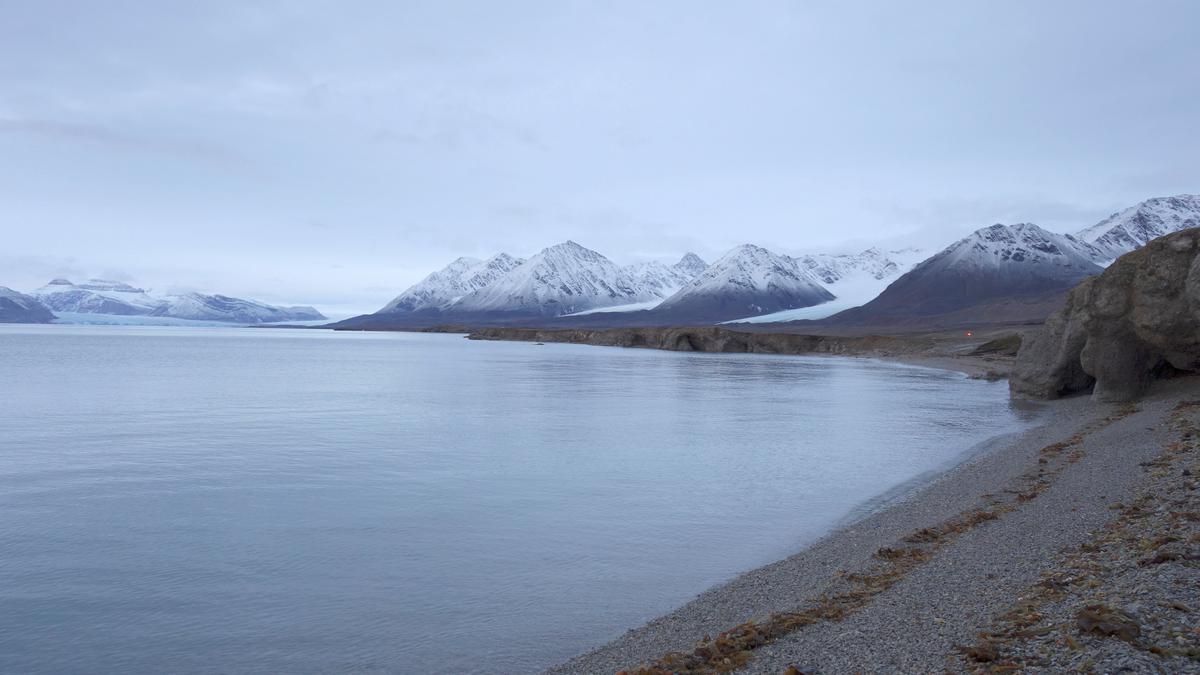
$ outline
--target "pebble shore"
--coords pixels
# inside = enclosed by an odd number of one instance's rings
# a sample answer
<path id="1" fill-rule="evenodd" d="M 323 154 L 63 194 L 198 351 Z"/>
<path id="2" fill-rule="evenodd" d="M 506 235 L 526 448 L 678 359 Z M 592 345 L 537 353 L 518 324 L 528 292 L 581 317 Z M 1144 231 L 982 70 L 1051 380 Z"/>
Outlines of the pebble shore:
<path id="1" fill-rule="evenodd" d="M 1200 534 L 1200 479 L 1200 378 L 1165 381 L 1134 406 L 1100 405 L 1082 397 L 1048 403 L 1045 422 L 1030 431 L 1001 439 L 937 478 L 786 559 L 749 572 L 704 593 L 682 607 L 552 669 L 548 673 L 690 673 L 1103 672 L 1200 672 Z"/>

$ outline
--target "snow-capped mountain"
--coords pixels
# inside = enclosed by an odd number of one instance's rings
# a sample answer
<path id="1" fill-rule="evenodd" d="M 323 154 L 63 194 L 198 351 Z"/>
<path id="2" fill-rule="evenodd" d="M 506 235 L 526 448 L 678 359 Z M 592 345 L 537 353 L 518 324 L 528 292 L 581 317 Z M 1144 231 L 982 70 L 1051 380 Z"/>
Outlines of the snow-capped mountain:
<path id="1" fill-rule="evenodd" d="M 125 283 L 95 279 L 79 284 L 75 284 L 66 279 L 58 278 L 31 293 L 54 311 L 69 313 L 94 313 L 114 315 L 150 315 L 163 304 L 162 299 L 152 297 L 143 289 L 134 287 Z"/>
<path id="2" fill-rule="evenodd" d="M 953 270 L 968 272 L 993 270 L 1007 272 L 1017 269 L 1029 270 L 1028 276 L 1047 278 L 1077 277 L 1082 270 L 1093 274 L 1096 267 L 1090 263 L 1096 253 L 1089 244 L 1070 235 L 1050 232 L 1034 224 L 1022 223 L 1013 225 L 998 224 L 979 229 L 920 264 L 914 271 Z"/>
<path id="3" fill-rule="evenodd" d="M 1105 264 L 1126 253 L 1141 247 L 1151 240 L 1179 230 L 1200 226 L 1200 195 L 1180 195 L 1172 197 L 1153 198 L 1114 214 L 1102 221 L 1079 232 L 1076 237 L 1094 246 L 1099 252 L 1098 261 Z"/>
<path id="4" fill-rule="evenodd" d="M 897 279 L 872 301 L 834 316 L 830 321 L 862 323 L 897 317 L 927 316 L 951 312 L 989 301 L 1018 299 L 1068 289 L 1084 278 L 1099 273 L 1102 269 L 1093 262 L 1099 253 L 1092 246 L 1070 235 L 1053 233 L 1032 224 L 1002 225 L 998 224 L 978 230 L 921 263 Z"/>
<path id="5" fill-rule="evenodd" d="M 884 252 L 876 248 L 871 248 L 857 254 L 813 254 L 801 256 L 797 259 L 801 266 L 820 280 L 826 289 L 836 296 L 834 300 L 816 305 L 767 314 L 740 318 L 730 322 L 763 323 L 821 319 L 868 302 L 877 296 L 894 280 L 911 269 L 925 257 L 921 249 L 911 248 Z"/>
<path id="6" fill-rule="evenodd" d="M 55 319 L 54 313 L 35 297 L 17 292 L 6 287 L 0 287 L 0 323 L 49 323 Z"/>
<path id="7" fill-rule="evenodd" d="M 747 244 L 733 249 L 711 265 L 695 279 L 659 305 L 655 311 L 665 314 L 716 320 L 730 319 L 810 306 L 831 300 L 835 297 L 796 259 L 774 253 L 764 248 Z"/>
<path id="8" fill-rule="evenodd" d="M 657 261 L 637 263 L 626 267 L 625 271 L 644 287 L 653 290 L 659 298 L 665 298 L 673 294 L 700 274 L 708 265 L 701 259 L 693 253 L 687 253 L 677 263 L 670 265 Z"/>
<path id="9" fill-rule="evenodd" d="M 572 241 L 568 241 L 545 249 L 483 288 L 467 295 L 448 307 L 448 311 L 470 313 L 497 313 L 545 316 L 558 316 L 596 308 L 650 301 L 660 297 L 653 289 L 645 286 L 627 270 L 618 266 L 602 255 Z"/>
<path id="10" fill-rule="evenodd" d="M 500 253 L 486 260 L 467 257 L 460 257 L 441 270 L 433 273 L 405 291 L 380 310 L 380 314 L 444 309 L 468 294 L 482 289 L 517 267 L 524 261 L 504 253 Z"/>
<path id="11" fill-rule="evenodd" d="M 326 317 L 313 308 L 304 306 L 278 307 L 259 302 L 220 295 L 208 295 L 196 293 L 164 297 L 163 304 L 153 312 L 151 316 L 161 316 L 192 320 L 253 324 L 295 321 L 322 320 Z"/>
<path id="12" fill-rule="evenodd" d="M 62 317 L 63 321 L 83 320 L 94 315 L 134 317 L 161 317 L 234 323 L 260 323 L 286 321 L 321 320 L 327 318 L 312 307 L 278 307 L 259 302 L 220 295 L 205 295 L 196 293 L 160 297 L 125 283 L 93 279 L 81 284 L 74 284 L 68 280 L 59 278 L 32 292 L 33 296 L 55 311 L 67 316 Z"/>

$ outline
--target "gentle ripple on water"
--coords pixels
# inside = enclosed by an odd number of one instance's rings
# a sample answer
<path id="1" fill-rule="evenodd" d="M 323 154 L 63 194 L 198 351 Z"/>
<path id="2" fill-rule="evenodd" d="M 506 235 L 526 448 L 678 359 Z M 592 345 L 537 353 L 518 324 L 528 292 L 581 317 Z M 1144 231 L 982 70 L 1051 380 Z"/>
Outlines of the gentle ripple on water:
<path id="1" fill-rule="evenodd" d="M 793 551 L 822 534 L 864 500 L 954 460 L 972 445 L 1023 425 L 1002 384 L 969 381 L 957 374 L 853 359 L 690 354 L 563 345 L 467 342 L 459 336 L 233 329 L 19 326 L 0 329 L 0 672 L 526 672 L 560 660 L 679 604 L 706 587 Z"/>

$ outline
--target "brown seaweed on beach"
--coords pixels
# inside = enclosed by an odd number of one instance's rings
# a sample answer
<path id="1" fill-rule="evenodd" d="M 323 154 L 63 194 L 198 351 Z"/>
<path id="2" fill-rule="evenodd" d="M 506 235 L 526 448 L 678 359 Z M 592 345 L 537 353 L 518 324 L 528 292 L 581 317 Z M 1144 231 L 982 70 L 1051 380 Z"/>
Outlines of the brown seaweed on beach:
<path id="1" fill-rule="evenodd" d="M 1035 468 L 1020 478 L 1026 484 L 1008 492 L 1021 496 L 1007 502 L 969 509 L 937 524 L 914 531 L 900 540 L 914 546 L 882 547 L 873 554 L 876 562 L 865 571 L 839 574 L 840 580 L 851 587 L 841 592 L 819 596 L 808 608 L 792 612 L 775 613 L 763 622 L 748 621 L 721 633 L 715 638 L 704 637 L 690 653 L 670 652 L 651 664 L 621 671 L 616 675 L 690 675 L 731 672 L 745 665 L 752 657 L 752 651 L 804 627 L 824 621 L 838 622 L 866 606 L 877 596 L 892 587 L 914 569 L 931 560 L 936 552 L 964 533 L 982 524 L 995 520 L 1043 492 L 1066 466 L 1082 457 L 1081 444 L 1086 436 L 1136 411 L 1135 407 L 1129 406 L 1063 441 L 1046 446 L 1040 454 L 1056 460 L 1065 451 L 1071 451 L 1055 469 Z M 992 663 L 992 670 L 999 672 L 1015 669 L 1006 663 Z M 980 655 L 990 654 L 982 646 L 962 648 Z M 1024 627 L 1032 626 L 1036 622 L 1030 621 Z"/>

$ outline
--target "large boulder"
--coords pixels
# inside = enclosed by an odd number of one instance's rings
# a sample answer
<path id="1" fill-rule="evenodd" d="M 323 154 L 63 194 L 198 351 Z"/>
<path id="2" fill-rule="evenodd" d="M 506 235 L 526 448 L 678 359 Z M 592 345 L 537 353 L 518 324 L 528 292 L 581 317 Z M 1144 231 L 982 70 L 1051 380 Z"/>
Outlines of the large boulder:
<path id="1" fill-rule="evenodd" d="M 1043 327 L 1025 340 L 1009 382 L 1013 393 L 1040 398 L 1053 398 L 1092 390 L 1094 398 L 1107 401 L 1131 400 L 1144 392 L 1154 377 L 1166 373 L 1200 371 L 1200 227 L 1164 236 L 1118 259 L 1100 275 L 1081 282 L 1069 295 L 1065 307 L 1048 319 Z"/>

